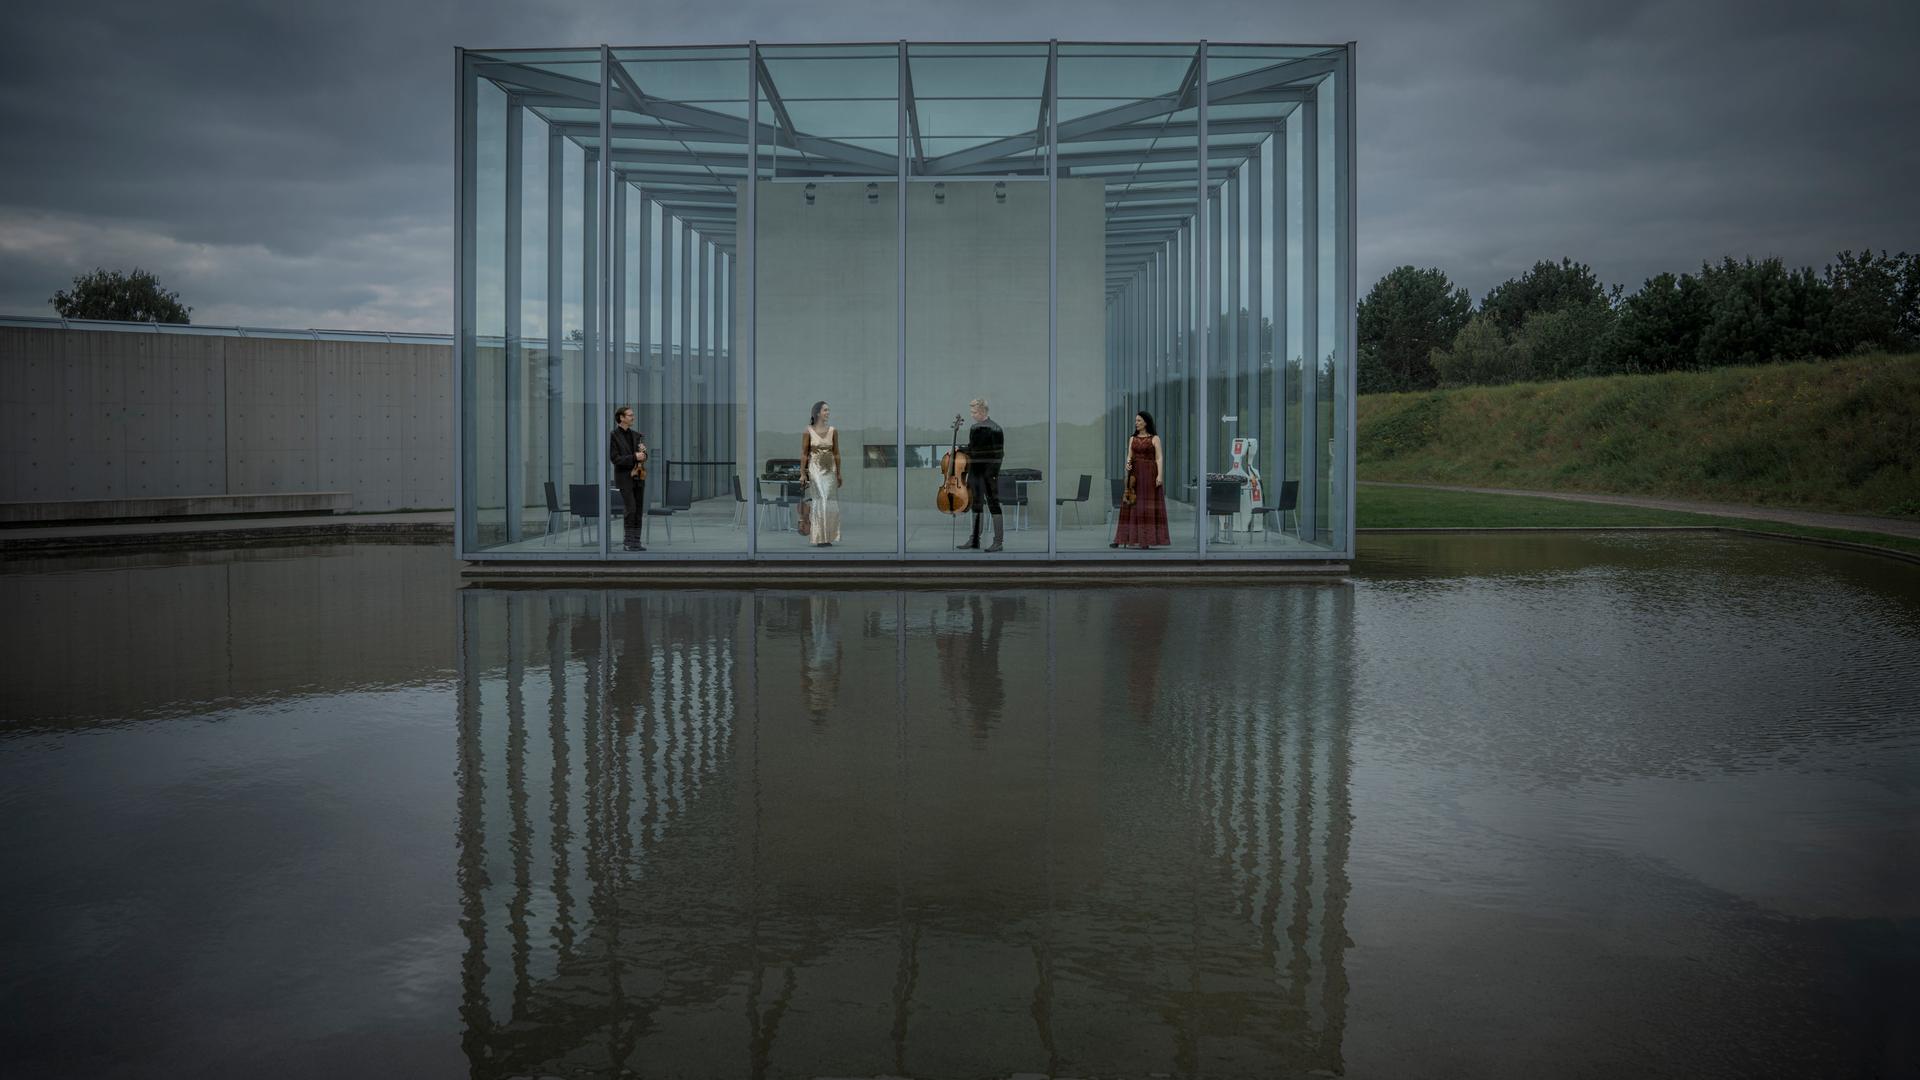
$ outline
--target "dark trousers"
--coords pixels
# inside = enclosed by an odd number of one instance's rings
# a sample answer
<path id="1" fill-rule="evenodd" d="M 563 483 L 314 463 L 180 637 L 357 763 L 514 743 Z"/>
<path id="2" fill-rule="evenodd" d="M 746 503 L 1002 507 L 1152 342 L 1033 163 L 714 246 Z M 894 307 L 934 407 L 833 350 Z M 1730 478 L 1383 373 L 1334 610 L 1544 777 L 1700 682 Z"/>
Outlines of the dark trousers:
<path id="1" fill-rule="evenodd" d="M 630 544 L 638 544 L 641 539 L 641 532 L 644 510 L 645 481 L 619 472 L 616 476 L 616 483 L 624 504 L 624 521 L 625 541 Z"/>
<path id="2" fill-rule="evenodd" d="M 1002 512 L 998 486 L 999 465 L 972 466 L 966 471 L 973 517 L 973 536 L 978 537 L 980 531 L 981 515 L 984 510 L 998 517 Z"/>

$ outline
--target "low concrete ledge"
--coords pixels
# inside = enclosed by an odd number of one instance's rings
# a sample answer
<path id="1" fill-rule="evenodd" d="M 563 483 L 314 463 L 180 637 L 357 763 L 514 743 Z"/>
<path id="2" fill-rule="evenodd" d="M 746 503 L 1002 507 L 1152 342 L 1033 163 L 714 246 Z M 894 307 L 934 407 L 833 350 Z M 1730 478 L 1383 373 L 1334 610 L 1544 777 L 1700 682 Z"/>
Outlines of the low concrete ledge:
<path id="1" fill-rule="evenodd" d="M 37 502 L 23 503 L 0 503 L 0 526 L 139 520 L 163 520 L 183 518 L 342 513 L 352 509 L 351 492 L 296 492 Z"/>
<path id="2" fill-rule="evenodd" d="M 1080 585 L 1107 587 L 1192 585 L 1259 585 L 1286 582 L 1343 579 L 1350 571 L 1349 563 L 1328 561 L 1218 562 L 1181 561 L 1007 562 L 996 565 L 986 559 L 899 562 L 797 561 L 754 563 L 740 561 L 587 563 L 533 562 L 470 562 L 460 573 L 477 586 L 534 586 L 677 587 L 688 588 L 749 586 L 776 589 L 812 589 L 822 587 L 902 587 L 957 588 Z"/>

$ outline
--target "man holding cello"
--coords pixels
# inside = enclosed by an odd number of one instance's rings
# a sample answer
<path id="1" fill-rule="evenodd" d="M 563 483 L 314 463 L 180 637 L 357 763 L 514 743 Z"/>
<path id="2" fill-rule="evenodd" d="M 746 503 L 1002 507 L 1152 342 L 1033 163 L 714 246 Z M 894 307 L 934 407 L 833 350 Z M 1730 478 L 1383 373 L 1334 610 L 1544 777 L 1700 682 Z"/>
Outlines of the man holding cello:
<path id="1" fill-rule="evenodd" d="M 992 543 L 985 551 L 996 552 L 1003 550 L 1004 527 L 998 488 L 998 478 L 1004 450 L 1004 437 L 1001 427 L 990 418 L 987 401 L 976 397 L 969 404 L 972 419 L 967 446 L 966 478 L 973 518 L 970 540 L 957 546 L 961 549 L 980 549 L 981 510 L 990 509 L 993 529 Z"/>

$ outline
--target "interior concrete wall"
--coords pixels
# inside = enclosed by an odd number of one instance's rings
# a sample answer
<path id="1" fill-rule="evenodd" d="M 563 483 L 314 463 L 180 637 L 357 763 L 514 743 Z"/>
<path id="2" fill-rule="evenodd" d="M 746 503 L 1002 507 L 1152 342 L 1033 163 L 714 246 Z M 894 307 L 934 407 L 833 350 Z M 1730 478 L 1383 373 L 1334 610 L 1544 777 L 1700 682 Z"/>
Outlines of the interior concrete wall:
<path id="1" fill-rule="evenodd" d="M 769 458 L 795 457 L 812 402 L 827 399 L 840 432 L 848 511 L 857 518 L 863 504 L 889 520 L 896 496 L 894 468 L 866 468 L 861 447 L 897 441 L 898 207 L 895 183 L 819 183 L 809 205 L 804 184 L 761 182 L 758 192 L 758 272 L 755 293 L 759 397 L 757 475 Z M 1000 199 L 991 180 L 945 181 L 940 202 L 931 183 L 909 184 L 906 269 L 907 443 L 947 443 L 953 418 L 973 397 L 984 397 L 1007 435 L 1007 466 L 1047 469 L 1048 201 L 1046 184 L 1008 182 Z M 1064 494 L 1083 472 L 1096 472 L 1096 489 L 1102 486 L 1100 442 L 1104 432 L 1104 187 L 1097 178 L 1059 181 L 1059 450 Z M 929 474 L 908 476 L 909 500 L 920 483 L 930 508 L 935 483 Z"/>
<path id="2" fill-rule="evenodd" d="M 0 503 L 348 490 L 356 511 L 451 507 L 456 453 L 451 398 L 451 345 L 22 327 L 0 329 Z"/>

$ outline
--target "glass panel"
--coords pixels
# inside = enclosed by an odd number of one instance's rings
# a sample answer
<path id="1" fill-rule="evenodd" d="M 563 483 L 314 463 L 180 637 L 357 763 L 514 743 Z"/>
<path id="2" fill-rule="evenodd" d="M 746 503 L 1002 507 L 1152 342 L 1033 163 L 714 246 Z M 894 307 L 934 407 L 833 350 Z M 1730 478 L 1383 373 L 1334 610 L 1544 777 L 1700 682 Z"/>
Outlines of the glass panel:
<path id="1" fill-rule="evenodd" d="M 918 108 L 920 124 L 977 135 L 974 146 L 949 152 L 940 140 L 923 140 L 910 157 L 910 172 L 921 180 L 908 186 L 906 442 L 937 447 L 943 456 L 956 442 L 969 454 L 968 510 L 958 514 L 942 513 L 937 503 L 942 474 L 908 463 L 907 497 L 908 551 L 951 555 L 963 542 L 1015 552 L 1046 553 L 1050 486 L 1048 473 L 1049 193 L 1045 183 L 1010 183 L 989 178 L 997 172 L 1043 170 L 1041 121 L 1047 48 L 1028 45 L 1026 55 L 920 57 L 910 45 L 909 63 L 936 70 L 948 99 Z M 1098 232 L 1087 228 L 1062 255 L 1081 271 L 1075 283 L 1088 299 L 1097 294 Z M 1079 220 L 1089 220 L 1098 203 L 1098 183 L 1078 180 L 1062 197 L 1063 215 L 1070 202 L 1082 204 Z M 1026 73 L 1017 85 L 1005 78 L 1015 63 Z M 1091 379 L 1098 369 L 1090 366 L 1077 377 Z M 1021 90 L 1031 97 L 1005 98 Z"/>
<path id="2" fill-rule="evenodd" d="M 1136 556 L 1143 542 L 1151 552 L 1191 555 L 1197 551 L 1195 400 L 1198 224 L 1196 213 L 1198 171 L 1196 130 L 1169 138 L 1159 134 L 1180 123 L 1175 95 L 1193 64 L 1195 49 L 1165 46 L 1122 52 L 1112 46 L 1060 46 L 1061 121 L 1058 472 L 1060 552 L 1104 552 L 1117 543 Z M 1133 438 L 1135 414 L 1150 417 L 1158 444 Z M 1129 462 L 1138 466 L 1134 504 L 1124 504 Z M 1079 98 L 1101 98 L 1101 110 L 1088 114 L 1070 107 Z M 1073 156 L 1095 154 L 1102 165 L 1075 164 Z M 1100 281 L 1098 293 L 1080 283 Z"/>
<path id="3" fill-rule="evenodd" d="M 662 120 L 678 125 L 691 136 L 670 141 L 616 139 L 614 286 L 621 295 L 613 400 L 635 408 L 634 429 L 643 434 L 649 459 L 645 483 L 632 486 L 646 513 L 631 515 L 632 524 L 645 530 L 643 558 L 746 552 L 746 511 L 750 473 L 744 458 L 744 393 L 730 327 L 740 186 L 746 177 L 748 61 L 745 48 L 693 50 L 620 50 L 612 116 L 616 132 Z M 620 488 L 632 469 L 610 464 L 610 480 Z M 627 517 L 625 493 L 609 506 L 615 517 Z M 627 558 L 625 544 L 614 544 L 614 555 Z"/>
<path id="4" fill-rule="evenodd" d="M 1216 223 L 1223 234 L 1211 385 L 1218 469 L 1233 473 L 1240 488 L 1240 511 L 1223 519 L 1213 535 L 1219 551 L 1243 555 L 1318 555 L 1343 544 L 1345 487 L 1334 470 L 1343 469 L 1346 395 L 1345 321 L 1337 314 L 1345 291 L 1339 274 L 1344 240 L 1337 200 L 1345 171 L 1336 171 L 1339 144 L 1332 111 L 1338 66 L 1288 47 L 1264 50 L 1236 46 L 1234 63 L 1209 67 L 1210 89 L 1241 94 L 1241 103 L 1209 109 L 1209 125 L 1227 125 L 1232 133 L 1209 143 L 1211 164 L 1222 173 Z M 1267 87 L 1285 85 L 1287 93 L 1269 94 Z"/>
<path id="5" fill-rule="evenodd" d="M 898 468 L 866 447 L 896 447 L 898 439 L 898 50 L 892 46 L 839 49 L 824 59 L 816 46 L 763 48 L 768 80 L 763 80 L 758 131 L 779 133 L 780 147 L 760 146 L 763 178 L 758 181 L 755 300 L 758 387 L 757 454 L 751 465 L 763 523 L 757 549 L 773 556 L 824 552 L 895 553 L 898 542 Z M 838 456 L 802 454 L 808 427 L 837 438 Z M 805 125 L 788 96 L 836 99 L 814 102 Z M 862 135 L 857 146 L 825 137 L 824 130 Z"/>
<path id="6" fill-rule="evenodd" d="M 478 171 L 469 214 L 479 239 L 466 299 L 474 315 L 475 343 L 461 356 L 470 390 L 468 490 L 463 492 L 470 550 L 597 557 L 603 454 L 596 311 L 599 163 L 585 146 L 598 140 L 598 49 L 549 55 L 577 60 L 526 65 L 479 57 L 472 65 L 477 141 L 472 167 Z M 583 109 L 590 110 L 595 123 L 580 122 Z"/>

